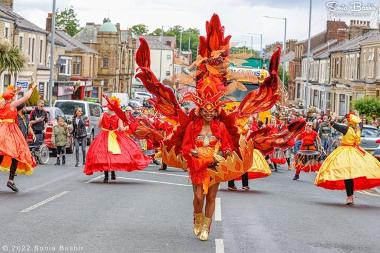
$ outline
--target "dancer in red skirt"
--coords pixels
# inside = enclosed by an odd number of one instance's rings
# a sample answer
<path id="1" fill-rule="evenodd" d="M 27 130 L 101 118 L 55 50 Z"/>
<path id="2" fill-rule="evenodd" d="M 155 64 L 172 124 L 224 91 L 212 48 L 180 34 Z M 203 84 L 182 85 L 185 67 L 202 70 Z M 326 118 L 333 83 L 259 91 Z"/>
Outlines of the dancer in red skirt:
<path id="1" fill-rule="evenodd" d="M 87 175 L 91 175 L 95 172 L 104 172 L 104 183 L 108 182 L 109 171 L 111 171 L 111 180 L 116 180 L 115 171 L 128 171 L 141 170 L 147 167 L 150 163 L 151 159 L 145 156 L 135 142 L 124 133 L 126 129 L 123 124 L 123 123 L 119 118 L 112 110 L 113 106 L 109 105 L 108 107 L 109 111 L 103 114 L 99 122 L 99 127 L 102 129 L 91 145 L 88 152 L 84 172 Z M 117 98 L 112 97 L 110 100 L 117 106 L 119 106 Z"/>
<path id="2" fill-rule="evenodd" d="M 0 170 L 2 171 L 9 172 L 9 180 L 6 185 L 15 192 L 19 191 L 14 182 L 15 173 L 20 174 L 31 175 L 36 164 L 35 160 L 32 156 L 26 141 L 17 124 L 17 106 L 18 106 L 26 102 L 30 97 L 36 87 L 34 83 L 25 96 L 15 101 L 12 100 L 16 94 L 16 90 L 11 85 L 4 94 L 0 94 Z"/>
<path id="3" fill-rule="evenodd" d="M 318 159 L 318 155 L 306 155 L 307 152 L 311 154 L 318 151 L 318 146 L 321 147 L 321 141 L 319 137 L 317 132 L 312 129 L 313 125 L 312 122 L 308 122 L 305 131 L 300 134 L 297 139 L 302 141 L 301 147 L 299 152 L 296 156 L 295 161 L 295 165 L 296 173 L 292 180 L 298 180 L 300 175 L 301 171 L 308 172 L 314 172 L 319 170 L 321 163 Z"/>

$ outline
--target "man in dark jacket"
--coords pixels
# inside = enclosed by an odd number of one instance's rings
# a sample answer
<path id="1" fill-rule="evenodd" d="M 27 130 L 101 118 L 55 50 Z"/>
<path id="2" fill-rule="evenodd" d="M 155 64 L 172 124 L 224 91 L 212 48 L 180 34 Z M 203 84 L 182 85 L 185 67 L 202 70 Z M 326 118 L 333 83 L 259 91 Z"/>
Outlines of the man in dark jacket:
<path id="1" fill-rule="evenodd" d="M 31 112 L 30 117 L 30 124 L 36 136 L 36 139 L 37 145 L 41 145 L 43 143 L 44 139 L 45 124 L 48 122 L 48 115 L 46 111 L 44 109 L 44 102 L 45 101 L 41 100 L 37 102 L 37 107 Z"/>

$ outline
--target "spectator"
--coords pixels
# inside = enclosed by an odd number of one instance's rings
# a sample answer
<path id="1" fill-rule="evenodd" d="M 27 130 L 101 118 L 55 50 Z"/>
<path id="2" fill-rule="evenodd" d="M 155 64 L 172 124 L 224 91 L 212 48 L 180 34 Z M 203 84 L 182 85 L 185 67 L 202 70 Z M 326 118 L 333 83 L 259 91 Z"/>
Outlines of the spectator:
<path id="1" fill-rule="evenodd" d="M 26 112 L 25 108 L 25 104 L 23 103 L 17 107 L 18 115 L 18 125 L 20 129 L 26 140 L 27 140 L 28 134 L 31 134 L 34 142 L 36 139 L 36 137 L 30 125 L 29 118 L 25 116 Z"/>
<path id="2" fill-rule="evenodd" d="M 82 113 L 82 109 L 79 107 L 74 110 L 73 123 L 73 135 L 74 139 L 75 147 L 76 162 L 75 167 L 79 167 L 79 146 L 81 145 L 82 149 L 83 165 L 85 165 L 86 152 L 87 140 L 87 132 L 84 119 L 83 120 Z"/>
<path id="3" fill-rule="evenodd" d="M 48 121 L 48 115 L 46 111 L 44 109 L 44 102 L 43 100 L 39 100 L 37 104 L 37 107 L 31 112 L 30 117 L 30 124 L 34 133 L 36 136 L 36 143 L 38 146 L 42 144 L 44 140 L 45 125 Z"/>
<path id="4" fill-rule="evenodd" d="M 52 144 L 56 147 L 57 161 L 55 165 L 60 165 L 60 158 L 62 155 L 62 165 L 66 164 L 65 163 L 65 153 L 67 142 L 68 133 L 67 126 L 63 118 L 62 117 L 58 117 L 57 119 L 58 125 L 54 126 L 53 130 L 52 139 Z"/>

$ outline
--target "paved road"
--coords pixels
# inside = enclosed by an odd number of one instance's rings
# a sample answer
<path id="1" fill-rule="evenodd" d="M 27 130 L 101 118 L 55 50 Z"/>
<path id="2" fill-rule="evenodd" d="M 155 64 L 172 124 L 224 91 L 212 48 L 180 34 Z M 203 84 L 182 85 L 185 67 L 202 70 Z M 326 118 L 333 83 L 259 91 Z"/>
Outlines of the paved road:
<path id="1" fill-rule="evenodd" d="M 74 163 L 71 158 L 65 168 L 52 165 L 40 166 L 31 177 L 19 176 L 15 180 L 21 192 L 16 194 L 11 192 L 5 187 L 6 175 L 0 174 L 0 252 L 155 252 L 166 253 L 177 252 L 186 253 L 237 252 L 241 253 L 262 252 L 338 252 L 380 252 L 380 195 L 374 191 L 368 194 L 357 194 L 357 205 L 350 207 L 344 206 L 345 192 L 334 192 L 316 188 L 312 184 L 314 176 L 302 174 L 299 182 L 291 181 L 292 173 L 282 169 L 269 178 L 250 182 L 251 192 L 226 192 L 226 184 L 222 185 L 218 197 L 221 208 L 217 210 L 210 240 L 202 243 L 192 236 L 192 191 L 187 175 L 183 172 L 173 169 L 163 173 L 158 172 L 155 165 L 142 172 L 118 173 L 118 181 L 107 184 L 101 183 L 102 179 L 96 175 L 89 177 L 82 174 L 81 169 L 73 167 Z"/>

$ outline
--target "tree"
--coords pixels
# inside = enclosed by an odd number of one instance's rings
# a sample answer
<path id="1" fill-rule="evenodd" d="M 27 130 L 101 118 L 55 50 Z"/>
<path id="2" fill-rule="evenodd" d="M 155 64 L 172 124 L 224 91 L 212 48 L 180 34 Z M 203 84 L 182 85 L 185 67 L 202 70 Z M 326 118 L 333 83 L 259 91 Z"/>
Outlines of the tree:
<path id="1" fill-rule="evenodd" d="M 7 71 L 11 74 L 14 74 L 18 72 L 24 67 L 25 61 L 26 61 L 24 56 L 18 47 L 11 46 L 6 40 L 0 40 L 0 77 L 3 72 Z"/>
<path id="2" fill-rule="evenodd" d="M 356 110 L 359 111 L 360 114 L 372 117 L 380 117 L 380 101 L 374 97 L 370 97 L 368 96 L 366 97 L 365 97 L 355 101 L 353 101 L 353 105 Z"/>
<path id="3" fill-rule="evenodd" d="M 77 19 L 77 15 L 74 10 L 73 6 L 69 6 L 71 7 L 67 8 L 63 11 L 57 13 L 56 20 L 56 28 L 61 30 L 65 30 L 70 36 L 73 36 L 77 34 L 80 30 L 79 20 Z"/>
<path id="4" fill-rule="evenodd" d="M 149 31 L 147 26 L 144 24 L 138 24 L 131 27 L 132 34 L 133 33 L 136 37 L 137 36 L 147 35 Z"/>
<path id="5" fill-rule="evenodd" d="M 26 102 L 26 106 L 37 106 L 37 104 L 40 99 L 40 95 L 38 89 L 34 89 L 32 94 L 28 101 Z M 32 86 L 32 85 L 31 83 L 29 86 L 29 90 Z"/>
<path id="6" fill-rule="evenodd" d="M 149 34 L 149 35 L 156 36 L 160 36 L 162 33 L 162 29 L 160 28 L 156 28 L 154 31 Z"/>
<path id="7" fill-rule="evenodd" d="M 285 87 L 288 88 L 289 76 L 289 74 L 287 70 L 285 73 L 285 81 L 282 80 L 283 76 L 283 71 L 282 73 L 283 69 L 281 63 L 279 66 L 278 75 L 284 84 Z"/>

